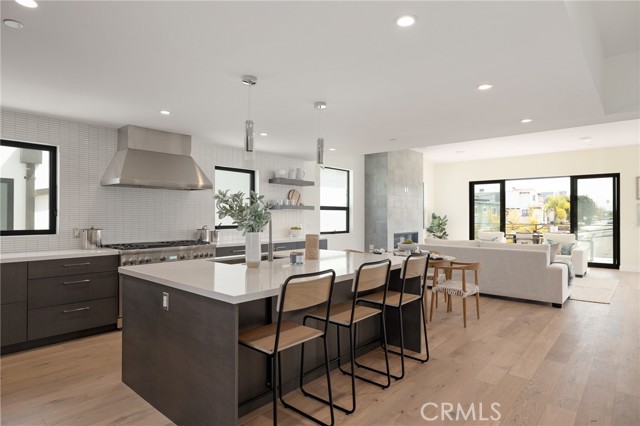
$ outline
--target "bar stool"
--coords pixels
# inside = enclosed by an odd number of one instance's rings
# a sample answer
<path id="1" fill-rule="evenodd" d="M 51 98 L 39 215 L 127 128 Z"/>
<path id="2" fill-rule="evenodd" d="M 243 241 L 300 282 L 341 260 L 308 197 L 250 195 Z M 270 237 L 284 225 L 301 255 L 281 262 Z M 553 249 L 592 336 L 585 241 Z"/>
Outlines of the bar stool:
<path id="1" fill-rule="evenodd" d="M 332 304 L 328 322 L 336 326 L 337 344 L 337 357 L 330 361 L 338 361 L 338 368 L 343 374 L 351 376 L 352 407 L 350 409 L 334 404 L 334 407 L 348 414 L 354 413 L 356 407 L 356 398 L 355 379 L 357 378 L 385 389 L 390 386 L 391 381 L 388 357 L 386 335 L 386 327 L 384 321 L 384 305 L 380 308 L 374 308 L 360 305 L 360 293 L 382 288 L 383 300 L 386 300 L 386 294 L 388 285 L 391 262 L 390 258 L 378 261 L 363 263 L 358 269 L 352 285 L 353 298 L 351 303 Z M 355 329 L 360 321 L 380 315 L 381 325 L 381 343 L 385 357 L 386 371 L 382 371 L 369 366 L 358 364 L 360 367 L 386 376 L 386 382 L 380 383 L 356 374 L 355 369 L 356 364 L 355 360 Z M 351 371 L 343 370 L 341 364 L 340 335 L 340 328 L 346 328 L 349 332 L 349 348 Z M 303 320 L 304 325 L 308 319 L 322 321 L 328 321 L 320 310 L 306 314 Z M 327 401 L 306 391 L 303 387 L 303 377 L 306 373 L 301 370 L 300 379 L 300 387 L 304 395 L 326 403 Z"/>
<path id="2" fill-rule="evenodd" d="M 322 338 L 324 347 L 325 366 L 329 400 L 325 402 L 329 405 L 331 420 L 330 426 L 334 424 L 334 413 L 330 378 L 328 350 L 326 338 L 328 325 L 329 311 L 336 275 L 333 269 L 313 273 L 294 275 L 287 278 L 280 289 L 276 308 L 278 313 L 277 322 L 245 331 L 239 334 L 239 344 L 267 355 L 271 361 L 271 389 L 273 396 L 273 424 L 277 426 L 277 407 L 276 388 L 282 405 L 321 425 L 327 424 L 284 401 L 282 393 L 281 352 L 314 339 Z M 283 320 L 283 314 L 315 306 L 326 303 L 326 307 L 321 310 L 325 323 L 322 330 Z M 302 352 L 301 369 L 304 358 L 304 352 Z"/>
<path id="3" fill-rule="evenodd" d="M 378 292 L 364 296 L 360 299 L 363 302 L 373 304 L 377 306 L 385 305 L 390 308 L 398 309 L 400 332 L 400 352 L 388 349 L 388 352 L 401 356 L 401 373 L 399 376 L 391 375 L 394 379 L 399 380 L 403 378 L 405 374 L 405 369 L 404 358 L 407 357 L 418 361 L 425 364 L 429 359 L 429 353 L 424 295 L 426 291 L 427 273 L 429 266 L 430 254 L 415 253 L 408 256 L 404 263 L 401 274 L 401 282 L 400 291 L 388 291 L 385 302 L 384 295 Z M 403 306 L 420 299 L 420 305 L 421 327 L 423 331 L 425 346 L 425 357 L 421 357 L 405 354 L 404 343 Z M 406 293 L 406 286 L 407 280 L 419 278 L 419 294 Z"/>

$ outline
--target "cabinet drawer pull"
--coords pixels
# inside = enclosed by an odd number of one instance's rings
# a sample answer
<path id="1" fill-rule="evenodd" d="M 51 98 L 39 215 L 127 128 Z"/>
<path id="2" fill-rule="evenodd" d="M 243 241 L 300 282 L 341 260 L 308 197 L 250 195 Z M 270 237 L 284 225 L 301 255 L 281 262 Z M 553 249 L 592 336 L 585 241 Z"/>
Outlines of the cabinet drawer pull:
<path id="1" fill-rule="evenodd" d="M 84 263 L 66 264 L 62 265 L 65 267 L 69 267 L 84 266 L 90 265 L 90 262 L 84 262 Z"/>
<path id="2" fill-rule="evenodd" d="M 285 249 L 288 247 L 284 246 L 275 246 L 274 249 L 277 250 Z"/>
<path id="3" fill-rule="evenodd" d="M 90 281 L 90 279 L 84 279 L 86 280 L 81 280 L 73 281 L 63 282 L 64 285 L 78 284 L 85 283 L 89 283 Z"/>
<path id="4" fill-rule="evenodd" d="M 90 310 L 90 307 L 88 306 L 84 307 L 83 307 L 75 309 L 64 310 L 63 313 L 69 313 L 83 311 Z"/>
<path id="5" fill-rule="evenodd" d="M 232 253 L 245 253 L 245 250 L 243 249 L 239 250 L 232 250 Z"/>

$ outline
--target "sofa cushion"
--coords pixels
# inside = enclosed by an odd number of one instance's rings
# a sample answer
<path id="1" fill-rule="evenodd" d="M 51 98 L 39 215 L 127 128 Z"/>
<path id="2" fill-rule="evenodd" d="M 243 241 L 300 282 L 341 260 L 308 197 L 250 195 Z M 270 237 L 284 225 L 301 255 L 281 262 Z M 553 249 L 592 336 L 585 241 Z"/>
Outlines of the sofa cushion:
<path id="1" fill-rule="evenodd" d="M 547 240 L 548 244 L 553 245 L 557 245 L 558 247 L 557 253 L 563 255 L 567 255 L 567 256 L 571 255 L 572 250 L 576 247 L 576 243 L 575 242 L 571 243 L 569 243 L 558 241 L 552 239 L 548 239 L 550 240 Z"/>
<path id="2" fill-rule="evenodd" d="M 549 244 L 550 248 L 550 263 L 554 263 L 556 256 L 558 253 L 558 252 L 560 245 L 559 243 L 555 243 L 553 244 Z"/>
<path id="3" fill-rule="evenodd" d="M 475 247 L 479 247 L 479 242 L 475 240 L 447 240 L 431 238 L 426 237 L 425 240 L 425 244 L 428 245 L 454 246 Z"/>

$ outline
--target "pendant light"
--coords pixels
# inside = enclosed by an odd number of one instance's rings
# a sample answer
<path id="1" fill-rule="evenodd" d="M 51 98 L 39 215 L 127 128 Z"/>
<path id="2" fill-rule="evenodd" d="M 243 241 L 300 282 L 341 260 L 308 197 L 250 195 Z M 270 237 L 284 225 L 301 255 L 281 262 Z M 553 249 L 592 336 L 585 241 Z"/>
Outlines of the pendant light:
<path id="1" fill-rule="evenodd" d="M 325 102 L 318 101 L 314 103 L 314 108 L 318 110 L 318 127 L 317 150 L 317 164 L 324 167 L 324 139 L 321 135 L 321 116 L 322 110 L 326 109 L 327 106 Z"/>
<path id="2" fill-rule="evenodd" d="M 244 75 L 242 78 L 242 83 L 248 86 L 248 118 L 245 122 L 245 135 L 244 142 L 245 152 L 250 153 L 254 152 L 254 123 L 251 119 L 251 87 L 257 83 L 257 77 L 250 75 Z"/>

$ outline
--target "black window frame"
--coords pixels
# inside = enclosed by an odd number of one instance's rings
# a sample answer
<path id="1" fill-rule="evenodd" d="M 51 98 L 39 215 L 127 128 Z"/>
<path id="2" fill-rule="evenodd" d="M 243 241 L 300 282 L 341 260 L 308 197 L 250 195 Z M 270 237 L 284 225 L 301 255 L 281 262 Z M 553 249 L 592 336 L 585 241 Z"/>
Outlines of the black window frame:
<path id="1" fill-rule="evenodd" d="M 250 175 L 250 191 L 256 191 L 256 180 L 255 176 L 257 171 L 250 169 L 245 169 L 237 168 L 222 166 L 214 166 L 214 188 L 215 194 L 217 194 L 215 174 L 216 170 L 241 173 L 245 173 Z M 237 225 L 214 225 L 214 229 L 218 230 L 231 229 L 237 229 Z M 214 220 L 217 221 L 218 220 L 217 211 L 214 206 Z M 251 194 L 247 194 L 248 197 Z"/>
<path id="2" fill-rule="evenodd" d="M 6 139 L 0 139 L 0 146 L 7 146 L 17 148 L 45 151 L 49 152 L 49 229 L 31 230 L 0 230 L 0 236 L 15 236 L 38 235 L 49 235 L 57 233 L 58 202 L 57 195 L 57 189 L 58 185 L 57 176 L 57 146 Z"/>
<path id="3" fill-rule="evenodd" d="M 351 174 L 350 170 L 331 167 L 325 166 L 324 169 L 329 169 L 334 170 L 341 171 L 346 173 L 347 193 L 346 195 L 347 199 L 347 207 L 337 206 L 329 206 L 320 204 L 320 211 L 324 210 L 327 211 L 342 211 L 346 212 L 346 229 L 343 231 L 330 231 L 320 232 L 321 235 L 342 234 L 346 234 L 350 233 L 350 215 L 351 203 L 350 199 L 351 185 Z M 320 184 L 322 187 L 322 179 L 320 179 Z"/>
<path id="4" fill-rule="evenodd" d="M 569 196 L 571 208 L 570 209 L 570 233 L 576 233 L 577 229 L 577 208 L 573 207 L 577 205 L 577 183 L 579 179 L 600 178 L 612 178 L 613 186 L 613 227 L 614 231 L 613 240 L 613 264 L 593 262 L 588 262 L 588 266 L 615 269 L 619 269 L 621 249 L 620 244 L 620 182 L 621 178 L 619 173 L 613 173 L 607 173 L 572 175 L 547 176 L 516 178 L 475 181 L 469 181 L 469 202 L 468 206 L 469 226 L 469 239 L 474 240 L 475 228 L 474 211 L 475 207 L 474 188 L 476 184 L 487 184 L 496 183 L 500 184 L 501 194 L 500 231 L 506 232 L 506 189 L 505 185 L 507 181 L 520 180 L 527 180 L 557 178 L 570 178 L 570 187 Z"/>

